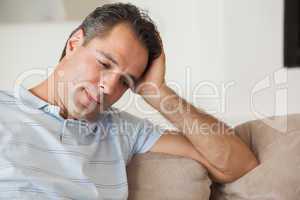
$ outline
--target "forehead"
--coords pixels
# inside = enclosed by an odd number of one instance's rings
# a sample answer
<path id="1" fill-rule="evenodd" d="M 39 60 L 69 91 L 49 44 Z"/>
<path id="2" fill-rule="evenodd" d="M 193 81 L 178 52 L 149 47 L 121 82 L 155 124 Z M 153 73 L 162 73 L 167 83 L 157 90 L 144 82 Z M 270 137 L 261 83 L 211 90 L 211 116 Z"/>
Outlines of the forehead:
<path id="1" fill-rule="evenodd" d="M 110 55 L 115 60 L 116 60 L 122 70 L 133 73 L 139 76 L 143 73 L 147 65 L 148 61 L 148 51 L 137 37 L 128 24 L 123 23 L 113 27 L 111 31 L 104 37 L 96 37 L 90 41 L 88 45 L 98 51 L 104 52 Z"/>

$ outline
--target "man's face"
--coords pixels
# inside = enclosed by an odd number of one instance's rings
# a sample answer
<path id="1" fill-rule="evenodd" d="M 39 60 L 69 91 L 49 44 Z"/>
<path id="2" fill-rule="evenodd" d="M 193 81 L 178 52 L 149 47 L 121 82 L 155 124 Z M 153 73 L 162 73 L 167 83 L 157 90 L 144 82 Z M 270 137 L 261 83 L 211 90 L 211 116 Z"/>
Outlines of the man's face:
<path id="1" fill-rule="evenodd" d="M 79 118 L 93 118 L 98 112 L 102 112 L 114 103 L 125 93 L 128 88 L 134 87 L 135 82 L 140 79 L 146 68 L 148 61 L 148 51 L 141 43 L 127 24 L 119 24 L 113 28 L 109 34 L 104 37 L 96 37 L 84 46 L 78 45 L 74 48 L 70 47 L 65 58 L 62 62 L 62 66 L 59 70 L 58 75 L 63 77 L 63 87 L 58 86 L 59 96 L 68 94 L 60 99 L 63 103 L 65 108 L 72 117 Z M 66 81 L 68 86 L 66 88 Z"/>

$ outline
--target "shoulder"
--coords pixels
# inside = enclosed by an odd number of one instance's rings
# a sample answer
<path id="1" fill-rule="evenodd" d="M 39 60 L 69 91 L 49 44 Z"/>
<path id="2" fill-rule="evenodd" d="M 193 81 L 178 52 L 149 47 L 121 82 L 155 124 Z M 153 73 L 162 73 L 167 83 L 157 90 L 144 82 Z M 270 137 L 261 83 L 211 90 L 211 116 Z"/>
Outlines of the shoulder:
<path id="1" fill-rule="evenodd" d="M 16 118 L 19 117 L 20 111 L 19 113 L 20 109 L 19 108 L 21 105 L 17 98 L 13 95 L 13 92 L 6 91 L 0 90 L 0 121 L 1 123 L 5 121 L 15 121 Z"/>
<path id="2" fill-rule="evenodd" d="M 157 132 L 162 133 L 167 130 L 160 125 L 155 123 L 154 123 L 149 119 L 145 117 L 142 117 L 134 115 L 126 111 L 115 108 L 112 107 L 110 112 L 109 113 L 111 121 L 111 124 L 116 127 L 122 127 L 123 129 L 128 131 L 128 130 L 136 132 L 144 131 L 153 132 Z"/>
<path id="3" fill-rule="evenodd" d="M 13 106 L 18 105 L 18 101 L 16 97 L 12 94 L 14 93 L 9 91 L 0 90 L 0 106 L 2 107 Z"/>
<path id="4" fill-rule="evenodd" d="M 16 101 L 16 99 L 13 94 L 12 92 L 3 90 L 0 90 L 0 100 L 1 102 L 12 101 Z"/>
<path id="5" fill-rule="evenodd" d="M 112 121 L 119 122 L 123 122 L 138 123 L 143 121 L 146 119 L 141 118 L 130 113 L 126 111 L 118 109 L 119 108 L 111 107 L 107 112 L 107 113 L 112 120 Z"/>
<path id="6" fill-rule="evenodd" d="M 117 130 L 125 133 L 129 133 L 132 135 L 140 133 L 143 130 L 153 130 L 158 127 L 155 126 L 149 119 L 140 117 L 123 110 L 121 110 L 117 108 L 111 107 L 109 111 L 107 113 L 108 117 L 105 117 L 103 121 L 106 126 L 114 130 L 116 129 Z"/>

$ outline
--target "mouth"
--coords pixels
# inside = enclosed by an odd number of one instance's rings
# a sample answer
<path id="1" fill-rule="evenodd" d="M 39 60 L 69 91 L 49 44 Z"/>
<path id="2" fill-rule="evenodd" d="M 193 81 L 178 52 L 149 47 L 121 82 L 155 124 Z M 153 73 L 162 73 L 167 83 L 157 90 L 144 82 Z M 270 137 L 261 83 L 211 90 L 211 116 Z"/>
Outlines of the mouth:
<path id="1" fill-rule="evenodd" d="M 86 89 L 84 89 L 84 90 L 86 94 L 88 99 L 92 102 L 94 102 L 100 105 L 100 101 L 98 100 L 99 99 L 90 94 L 88 90 Z"/>

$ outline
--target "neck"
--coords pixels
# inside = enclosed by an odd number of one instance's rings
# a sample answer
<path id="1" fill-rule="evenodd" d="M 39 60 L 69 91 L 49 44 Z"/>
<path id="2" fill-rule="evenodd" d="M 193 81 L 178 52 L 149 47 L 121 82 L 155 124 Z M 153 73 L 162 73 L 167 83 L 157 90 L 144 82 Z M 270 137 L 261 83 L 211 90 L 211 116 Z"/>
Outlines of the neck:
<path id="1" fill-rule="evenodd" d="M 28 90 L 31 92 L 31 93 L 45 101 L 49 103 L 50 104 L 60 107 L 60 114 L 63 118 L 67 118 L 68 114 L 60 98 L 59 97 L 57 89 L 57 84 L 56 84 L 58 81 L 54 72 L 45 80 L 36 86 Z"/>

